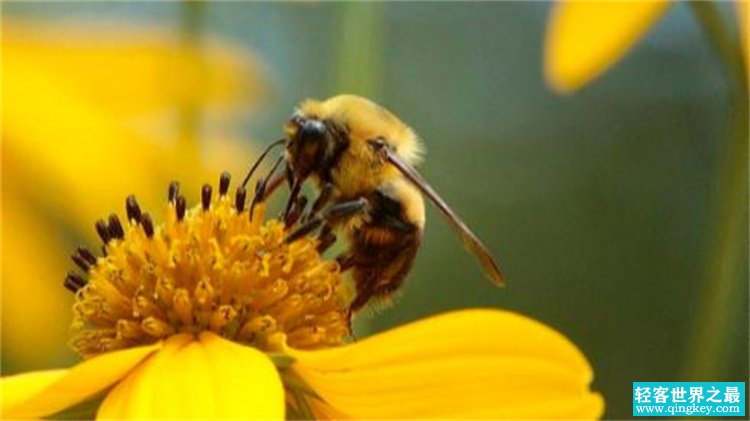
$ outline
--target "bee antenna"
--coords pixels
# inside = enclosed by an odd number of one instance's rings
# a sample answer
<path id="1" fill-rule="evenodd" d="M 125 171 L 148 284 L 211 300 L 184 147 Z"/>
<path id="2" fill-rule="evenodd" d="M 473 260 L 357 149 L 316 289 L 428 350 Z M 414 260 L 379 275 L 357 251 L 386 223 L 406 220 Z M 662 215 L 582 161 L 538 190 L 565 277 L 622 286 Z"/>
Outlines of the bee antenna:
<path id="1" fill-rule="evenodd" d="M 284 161 L 284 157 L 282 156 L 277 159 L 277 160 L 267 175 L 259 180 L 256 189 L 255 194 L 251 202 L 250 211 L 250 215 L 252 216 L 255 205 L 260 202 L 263 202 L 269 192 L 267 188 L 269 182 L 281 163 Z M 273 186 L 272 189 L 276 189 Z"/>
<path id="2" fill-rule="evenodd" d="M 279 145 L 285 143 L 286 139 L 281 139 L 276 141 L 270 144 L 263 152 L 253 165 L 241 184 L 244 189 L 254 173 L 261 163 L 272 149 Z"/>

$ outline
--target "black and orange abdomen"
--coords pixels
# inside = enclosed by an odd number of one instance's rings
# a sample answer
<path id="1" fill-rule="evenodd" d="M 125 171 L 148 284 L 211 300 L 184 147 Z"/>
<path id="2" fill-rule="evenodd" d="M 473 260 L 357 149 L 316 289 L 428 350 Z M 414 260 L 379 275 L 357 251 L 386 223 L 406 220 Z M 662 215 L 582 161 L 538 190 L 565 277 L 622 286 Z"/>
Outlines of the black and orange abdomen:
<path id="1" fill-rule="evenodd" d="M 421 227 L 406 219 L 402 203 L 380 191 L 376 191 L 367 197 L 370 204 L 369 220 L 349 233 L 349 261 L 356 286 L 356 296 L 350 305 L 350 312 L 356 312 L 373 298 L 388 296 L 400 287 L 410 270 L 421 241 Z"/>

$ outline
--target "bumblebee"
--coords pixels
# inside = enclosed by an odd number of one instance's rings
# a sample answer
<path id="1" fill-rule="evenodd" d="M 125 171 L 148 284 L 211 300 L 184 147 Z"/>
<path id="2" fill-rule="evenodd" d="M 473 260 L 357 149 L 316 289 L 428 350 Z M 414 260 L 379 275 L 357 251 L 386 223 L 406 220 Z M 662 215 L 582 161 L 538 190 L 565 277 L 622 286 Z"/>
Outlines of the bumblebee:
<path id="1" fill-rule="evenodd" d="M 274 168 L 284 161 L 286 178 L 290 185 L 291 191 L 284 218 L 297 220 L 307 202 L 300 195 L 301 185 L 311 179 L 317 187 L 319 194 L 297 229 L 291 233 L 288 242 L 320 229 L 320 248 L 325 249 L 336 240 L 335 231 L 344 234 L 348 247 L 337 259 L 343 270 L 351 270 L 357 293 L 350 305 L 350 316 L 375 298 L 387 298 L 400 287 L 410 270 L 420 245 L 425 222 L 424 195 L 433 203 L 467 248 L 476 256 L 489 279 L 497 285 L 503 285 L 503 275 L 488 250 L 460 218 L 414 168 L 422 156 L 422 145 L 414 131 L 389 111 L 365 98 L 352 95 L 339 95 L 323 101 L 308 99 L 300 104 L 284 127 L 285 137 L 272 146 L 285 144 L 285 152 Z M 256 197 L 265 195 L 284 180 L 267 181 L 269 177 L 259 181 Z"/>

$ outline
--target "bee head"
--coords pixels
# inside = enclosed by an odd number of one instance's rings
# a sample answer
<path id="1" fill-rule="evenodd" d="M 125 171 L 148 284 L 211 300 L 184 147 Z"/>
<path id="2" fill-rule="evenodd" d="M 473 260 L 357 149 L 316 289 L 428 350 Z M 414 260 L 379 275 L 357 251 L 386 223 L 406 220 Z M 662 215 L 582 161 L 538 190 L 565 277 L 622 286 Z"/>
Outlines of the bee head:
<path id="1" fill-rule="evenodd" d="M 320 174 L 324 172 L 330 167 L 336 151 L 338 142 L 337 138 L 327 123 L 319 119 L 304 116 L 299 113 L 295 113 L 287 124 L 287 131 L 286 154 L 288 164 L 298 180 L 303 181 L 313 173 Z"/>

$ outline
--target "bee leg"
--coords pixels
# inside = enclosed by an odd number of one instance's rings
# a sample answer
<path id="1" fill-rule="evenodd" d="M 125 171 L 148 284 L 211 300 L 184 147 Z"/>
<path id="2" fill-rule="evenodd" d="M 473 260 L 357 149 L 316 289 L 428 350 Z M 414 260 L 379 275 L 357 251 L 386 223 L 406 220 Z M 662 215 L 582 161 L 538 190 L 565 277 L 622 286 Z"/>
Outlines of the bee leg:
<path id="1" fill-rule="evenodd" d="M 292 188 L 295 181 L 295 177 L 294 173 L 289 165 L 286 165 L 285 168 L 285 172 L 284 172 L 287 183 L 290 189 Z"/>
<path id="2" fill-rule="evenodd" d="M 284 217 L 284 223 L 286 227 L 290 227 L 296 224 L 300 219 L 303 213 L 308 202 L 306 195 L 301 195 L 292 207 L 289 213 Z"/>
<path id="3" fill-rule="evenodd" d="M 351 321 L 356 312 L 367 304 L 374 295 L 371 290 L 365 290 L 357 293 L 353 301 L 350 303 L 348 311 L 348 317 L 351 325 Z"/>
<path id="4" fill-rule="evenodd" d="M 301 189 L 302 185 L 299 180 L 293 179 L 291 187 L 291 192 L 284 210 L 283 217 L 284 221 L 288 218 L 294 207 L 297 202 Z"/>
<path id="5" fill-rule="evenodd" d="M 356 341 L 357 339 L 356 335 L 353 329 L 353 320 L 354 314 L 353 314 L 350 309 L 347 313 L 347 319 L 346 319 L 348 334 L 352 341 Z"/>
<path id="6" fill-rule="evenodd" d="M 369 204 L 365 198 L 360 198 L 352 200 L 338 203 L 333 205 L 326 209 L 323 215 L 310 219 L 304 223 L 287 237 L 285 241 L 287 243 L 293 242 L 312 232 L 323 224 L 323 222 L 334 223 L 352 216 L 359 213 L 367 211 Z"/>
<path id="7" fill-rule="evenodd" d="M 267 181 L 265 190 L 264 194 L 261 198 L 261 200 L 265 200 L 267 198 L 277 190 L 282 184 L 284 180 L 284 174 L 278 174 L 271 178 Z"/>
<path id="8" fill-rule="evenodd" d="M 318 236 L 318 240 L 319 242 L 317 248 L 318 253 L 321 254 L 328 250 L 335 242 L 337 238 L 333 232 L 333 228 L 328 224 L 324 224 Z"/>
<path id="9" fill-rule="evenodd" d="M 335 258 L 340 267 L 340 271 L 343 272 L 353 267 L 354 265 L 354 261 L 353 256 L 349 253 L 344 252 Z"/>
<path id="10" fill-rule="evenodd" d="M 303 223 L 318 216 L 320 212 L 328 203 L 331 199 L 334 188 L 333 184 L 327 181 L 323 186 L 318 196 L 314 202 L 308 214 L 303 217 Z"/>

